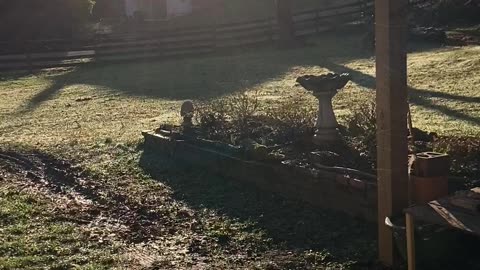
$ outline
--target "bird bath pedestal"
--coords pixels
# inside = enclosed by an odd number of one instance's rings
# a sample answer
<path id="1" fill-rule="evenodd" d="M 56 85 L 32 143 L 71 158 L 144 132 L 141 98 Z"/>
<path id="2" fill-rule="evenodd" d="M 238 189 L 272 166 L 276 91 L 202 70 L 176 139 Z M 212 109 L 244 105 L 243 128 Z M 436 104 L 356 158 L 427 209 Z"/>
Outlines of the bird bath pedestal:
<path id="1" fill-rule="evenodd" d="M 315 126 L 315 134 L 312 141 L 316 144 L 323 144 L 336 141 L 338 138 L 338 123 L 335 116 L 332 105 L 332 98 L 337 94 L 336 90 L 331 92 L 323 92 L 315 93 L 315 97 L 319 100 L 319 106 L 317 118 Z"/>
<path id="2" fill-rule="evenodd" d="M 342 89 L 352 77 L 348 74 L 337 74 L 329 73 L 329 74 L 317 76 L 309 75 L 303 76 L 298 78 L 297 81 L 304 88 L 312 92 L 315 97 L 319 100 L 319 106 L 317 119 L 315 127 L 315 134 L 313 140 L 314 143 L 318 145 L 323 145 L 336 142 L 339 137 L 337 120 L 333 110 L 332 101 L 333 97 L 337 94 L 338 90 Z"/>

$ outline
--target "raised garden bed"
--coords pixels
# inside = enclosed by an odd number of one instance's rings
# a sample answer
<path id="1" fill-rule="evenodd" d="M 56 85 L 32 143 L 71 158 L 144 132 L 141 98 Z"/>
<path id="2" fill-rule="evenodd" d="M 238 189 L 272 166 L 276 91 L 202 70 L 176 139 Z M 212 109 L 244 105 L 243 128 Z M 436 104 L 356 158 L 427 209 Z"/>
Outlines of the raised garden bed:
<path id="1" fill-rule="evenodd" d="M 220 142 L 211 141 L 170 131 L 161 130 L 159 131 L 144 131 L 143 135 L 145 139 L 145 153 L 154 154 L 170 159 L 175 162 L 190 164 L 235 180 L 252 184 L 265 191 L 277 193 L 289 198 L 298 199 L 320 207 L 342 211 L 354 216 L 363 218 L 372 222 L 376 221 L 377 197 L 377 188 L 375 183 L 365 177 L 353 176 L 361 172 L 352 172 L 351 176 L 345 169 L 333 167 L 307 164 L 295 160 L 283 159 L 268 159 L 256 157 L 243 147 L 235 146 Z"/>
<path id="2" fill-rule="evenodd" d="M 262 108 L 256 96 L 246 93 L 195 105 L 190 101 L 184 102 L 180 111 L 184 121 L 181 126 L 163 125 L 158 130 L 142 132 L 145 139 L 145 152 L 165 157 L 178 164 L 190 164 L 238 181 L 251 183 L 266 191 L 278 193 L 290 198 L 299 199 L 320 207 L 341 211 L 376 222 L 377 202 L 377 190 L 375 170 L 376 158 L 376 117 L 374 104 L 357 108 L 352 116 L 346 120 L 346 126 L 338 125 L 331 107 L 324 104 L 317 109 L 310 107 L 303 99 L 292 98 L 285 102 L 272 107 Z M 465 177 L 477 174 L 476 165 L 478 161 L 478 143 L 472 142 L 452 149 L 462 149 L 461 154 L 451 150 L 456 142 L 412 127 L 410 134 L 413 142 L 410 146 L 411 153 L 437 151 L 450 154 L 452 162 L 451 173 L 463 177 L 449 182 L 449 192 L 467 188 Z M 349 76 L 329 74 L 321 76 L 300 77 L 298 81 L 307 89 L 317 90 L 343 87 L 345 80 L 338 84 L 331 84 Z M 335 91 L 328 91 L 328 104 Z M 328 115 L 332 119 L 331 123 L 325 123 Z M 313 82 L 324 86 L 312 86 Z M 446 177 L 447 171 L 441 174 Z"/>

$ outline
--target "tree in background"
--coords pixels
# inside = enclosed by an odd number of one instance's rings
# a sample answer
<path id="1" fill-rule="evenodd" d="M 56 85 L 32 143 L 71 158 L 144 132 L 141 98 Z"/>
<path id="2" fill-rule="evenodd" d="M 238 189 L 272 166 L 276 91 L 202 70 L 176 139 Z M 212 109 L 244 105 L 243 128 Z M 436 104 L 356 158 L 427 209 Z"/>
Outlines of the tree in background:
<path id="1" fill-rule="evenodd" d="M 80 30 L 90 18 L 92 8 L 95 2 L 91 0 L 0 0 L 0 39 L 7 41 L 17 40 L 19 43 L 25 40 L 38 39 L 62 38 L 71 37 L 76 32 Z"/>

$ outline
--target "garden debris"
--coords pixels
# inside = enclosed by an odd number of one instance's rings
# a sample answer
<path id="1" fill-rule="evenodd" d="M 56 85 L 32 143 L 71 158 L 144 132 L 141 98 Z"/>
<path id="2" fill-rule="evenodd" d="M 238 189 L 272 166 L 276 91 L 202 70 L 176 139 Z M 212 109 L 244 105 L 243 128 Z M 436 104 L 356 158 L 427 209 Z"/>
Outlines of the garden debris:
<path id="1" fill-rule="evenodd" d="M 84 102 L 89 101 L 93 99 L 93 97 L 81 97 L 74 100 L 77 102 Z"/>

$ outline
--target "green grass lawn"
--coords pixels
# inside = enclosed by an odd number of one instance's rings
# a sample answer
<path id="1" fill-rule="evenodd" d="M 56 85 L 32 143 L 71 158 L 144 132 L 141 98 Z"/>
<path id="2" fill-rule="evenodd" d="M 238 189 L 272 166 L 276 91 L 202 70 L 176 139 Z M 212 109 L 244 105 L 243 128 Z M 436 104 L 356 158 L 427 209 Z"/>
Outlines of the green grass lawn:
<path id="1" fill-rule="evenodd" d="M 223 269 L 232 266 L 265 269 L 279 257 L 284 267 L 320 266 L 353 265 L 363 256 L 374 258 L 375 244 L 366 228 L 348 219 L 332 220 L 325 212 L 288 202 L 280 211 L 277 206 L 284 202 L 207 175 L 193 175 L 183 171 L 176 171 L 174 175 L 162 174 L 153 180 L 138 165 L 141 152 L 137 149 L 141 130 L 157 128 L 161 123 L 179 121 L 179 106 L 184 99 L 210 99 L 245 91 L 256 92 L 264 106 L 275 106 L 280 101 L 299 95 L 307 97 L 311 107 L 315 106 L 315 99 L 294 84 L 299 75 L 331 72 L 350 72 L 354 78 L 334 100 L 335 111 L 340 118 L 350 114 L 355 107 L 372 100 L 375 94 L 374 59 L 359 50 L 359 36 L 328 36 L 310 41 L 310 46 L 293 50 L 274 50 L 266 48 L 231 54 L 156 62 L 143 62 L 42 71 L 32 75 L 17 73 L 0 73 L 0 145 L 4 148 L 34 149 L 73 161 L 75 165 L 91 174 L 88 188 L 100 197 L 122 199 L 130 209 L 141 203 L 150 211 L 166 210 L 160 216 L 185 216 L 185 226 L 173 227 L 179 233 L 171 232 L 161 239 L 162 233 L 143 243 L 113 238 L 108 246 L 91 239 L 91 233 L 85 226 L 73 221 L 58 220 L 50 210 L 59 205 L 61 197 L 76 194 L 84 182 L 64 188 L 60 191 L 40 188 L 33 192 L 22 187 L 22 181 L 1 181 L 13 176 L 0 174 L 0 237 L 4 240 L 0 245 L 0 269 L 51 267 L 58 269 L 83 268 L 108 268 L 130 262 L 129 270 L 143 267 L 174 262 L 186 268 L 200 262 L 187 251 L 192 239 L 210 245 L 202 258 L 202 264 Z M 480 46 L 431 48 L 410 53 L 408 59 L 410 94 L 415 127 L 441 134 L 480 137 Z M 352 223 L 356 228 L 341 229 L 345 223 Z M 91 221 L 89 227 L 102 228 Z M 230 245 L 218 244 L 226 238 Z M 288 233 L 292 230 L 297 230 L 295 236 Z M 96 214 L 87 213 L 94 220 Z"/>
<path id="2" fill-rule="evenodd" d="M 0 188 L 0 241 L 0 269 L 70 269 L 76 266 L 80 266 L 84 269 L 109 269 L 117 261 L 118 255 L 114 255 L 118 252 L 116 247 L 106 243 L 101 243 L 94 240 L 87 234 L 87 230 L 79 230 L 77 225 L 67 221 L 63 221 L 55 214 L 62 205 L 62 201 L 53 202 L 42 194 L 31 189 L 23 190 L 18 190 L 19 185 L 11 183 L 1 183 Z"/>
<path id="3" fill-rule="evenodd" d="M 140 139 L 139 130 L 156 128 L 163 121 L 178 121 L 178 107 L 182 100 L 212 98 L 230 94 L 238 91 L 259 90 L 265 102 L 276 103 L 276 99 L 298 94 L 308 94 L 295 85 L 295 77 L 304 74 L 316 74 L 329 71 L 340 72 L 351 72 L 354 80 L 335 98 L 335 109 L 339 116 L 348 114 L 353 107 L 363 103 L 374 96 L 374 62 L 372 58 L 359 57 L 359 53 L 345 45 L 335 47 L 335 43 L 345 44 L 354 38 L 336 40 L 318 41 L 323 46 L 314 46 L 299 50 L 279 51 L 266 50 L 230 56 L 207 57 L 164 62 L 133 63 L 43 72 L 33 75 L 3 75 L 0 84 L 0 132 L 2 142 L 20 142 L 32 145 L 52 146 L 57 144 L 94 143 L 110 138 L 123 142 Z M 413 106 L 414 126 L 441 134 L 450 134 L 478 136 L 480 132 L 480 92 L 476 89 L 480 79 L 480 47 L 466 47 L 462 48 L 442 48 L 409 54 L 409 79 L 411 102 Z"/>

